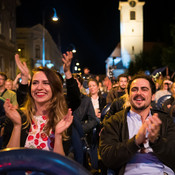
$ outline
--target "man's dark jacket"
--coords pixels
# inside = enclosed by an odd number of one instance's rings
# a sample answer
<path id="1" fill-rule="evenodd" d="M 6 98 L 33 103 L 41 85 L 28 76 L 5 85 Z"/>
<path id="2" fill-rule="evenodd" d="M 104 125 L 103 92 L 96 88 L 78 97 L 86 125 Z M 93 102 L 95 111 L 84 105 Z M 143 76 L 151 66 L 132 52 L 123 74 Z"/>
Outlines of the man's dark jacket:
<path id="1" fill-rule="evenodd" d="M 100 138 L 100 146 L 99 144 L 100 153 L 102 160 L 106 167 L 115 170 L 117 175 L 118 174 L 120 175 L 124 174 L 126 164 L 137 152 L 140 148 L 136 145 L 135 140 L 135 135 L 133 138 L 129 139 L 129 135 L 127 121 L 127 112 L 128 112 L 130 108 L 121 111 L 112 116 L 107 120 L 105 121 L 103 130 L 102 130 Z M 158 140 L 154 143 L 150 143 L 151 149 L 152 147 L 154 153 L 159 160 L 169 167 L 175 171 L 175 123 L 173 123 L 173 119 L 171 117 L 164 113 L 160 111 L 154 111 L 152 112 L 157 112 L 159 117 L 162 122 L 162 124 L 160 130 L 160 136 Z"/>

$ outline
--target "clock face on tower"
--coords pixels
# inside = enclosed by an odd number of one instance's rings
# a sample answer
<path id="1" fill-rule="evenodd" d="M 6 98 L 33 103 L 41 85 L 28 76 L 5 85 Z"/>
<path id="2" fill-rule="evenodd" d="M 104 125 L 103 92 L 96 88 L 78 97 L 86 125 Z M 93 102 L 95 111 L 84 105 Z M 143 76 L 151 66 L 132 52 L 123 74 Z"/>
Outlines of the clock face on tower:
<path id="1" fill-rule="evenodd" d="M 135 7 L 136 3 L 134 0 L 130 1 L 129 3 L 131 7 Z"/>

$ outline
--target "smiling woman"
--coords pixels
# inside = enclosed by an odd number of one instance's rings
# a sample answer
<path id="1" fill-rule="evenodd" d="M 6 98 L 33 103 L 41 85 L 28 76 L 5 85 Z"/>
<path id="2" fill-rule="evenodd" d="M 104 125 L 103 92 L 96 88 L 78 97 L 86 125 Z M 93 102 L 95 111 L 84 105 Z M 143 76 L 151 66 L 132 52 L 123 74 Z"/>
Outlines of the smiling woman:
<path id="1" fill-rule="evenodd" d="M 21 143 L 24 147 L 31 148 L 37 148 L 45 150 L 52 150 L 63 155 L 64 153 L 62 142 L 62 138 L 66 139 L 67 137 L 65 132 L 72 122 L 73 117 L 70 109 L 68 110 L 64 96 L 63 92 L 62 83 L 56 72 L 45 67 L 39 67 L 34 70 L 34 73 L 29 86 L 29 94 L 26 102 L 22 110 L 23 113 L 19 112 L 13 108 L 9 101 L 6 101 L 4 107 L 8 118 L 10 119 L 14 126 L 12 132 L 11 136 L 7 144 L 7 147 L 20 147 Z M 8 127 L 5 127 L 5 135 L 7 132 Z M 7 120 L 7 126 L 11 122 Z"/>
<path id="2" fill-rule="evenodd" d="M 15 55 L 15 60 L 17 65 L 21 72 L 22 79 L 19 90 L 22 85 L 27 86 L 28 92 L 26 101 L 23 106 L 18 110 L 16 110 L 9 100 L 5 100 L 4 107 L 6 114 L 6 118 L 4 130 L 3 135 L 3 146 L 8 148 L 17 147 L 34 148 L 53 151 L 62 155 L 66 155 L 63 148 L 63 140 L 67 140 L 69 138 L 66 133 L 73 120 L 72 111 L 70 110 L 74 110 L 79 106 L 80 102 L 79 97 L 79 90 L 76 81 L 72 77 L 70 70 L 71 61 L 73 57 L 72 52 L 66 52 L 63 56 L 63 67 L 65 74 L 67 86 L 67 102 L 63 93 L 63 86 L 62 81 L 60 77 L 56 71 L 49 69 L 45 67 L 39 67 L 33 70 L 33 74 L 29 86 L 28 85 L 29 70 L 25 62 L 23 63 L 21 62 L 18 54 Z M 74 93 L 75 97 L 70 96 Z M 70 109 L 68 109 L 67 104 L 69 105 Z"/>
<path id="3" fill-rule="evenodd" d="M 36 109 L 37 108 L 38 110 L 41 102 L 41 104 L 43 103 L 48 104 L 52 97 L 52 93 L 51 89 L 50 84 L 45 74 L 43 73 L 45 72 L 40 71 L 36 73 L 35 73 L 33 77 L 33 79 L 31 85 L 31 94 L 32 96 L 35 101 L 35 105 L 37 105 Z"/>

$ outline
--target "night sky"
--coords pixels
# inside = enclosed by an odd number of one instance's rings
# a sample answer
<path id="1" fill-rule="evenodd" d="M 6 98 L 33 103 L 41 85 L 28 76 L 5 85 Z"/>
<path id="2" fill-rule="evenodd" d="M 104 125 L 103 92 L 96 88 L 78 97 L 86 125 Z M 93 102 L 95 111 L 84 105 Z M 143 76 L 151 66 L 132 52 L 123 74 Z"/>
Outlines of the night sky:
<path id="1" fill-rule="evenodd" d="M 86 1 L 80 0 L 21 0 L 21 5 L 17 9 L 17 27 L 30 27 L 39 23 L 42 24 L 42 15 L 45 10 L 45 26 L 48 30 L 57 44 L 61 43 L 61 49 L 63 53 L 69 48 L 71 44 L 75 45 L 77 52 L 74 57 L 79 60 L 82 67 L 90 67 L 91 73 L 98 74 L 105 74 L 105 62 L 106 58 L 110 55 L 120 40 L 120 13 L 118 9 L 118 0 L 105 0 L 107 1 L 91 0 Z M 144 41 L 151 41 L 168 42 L 171 40 L 169 32 L 169 25 L 172 20 L 173 16 L 173 12 L 174 8 L 172 0 L 145 0 L 144 11 Z M 51 17 L 53 13 L 52 7 L 56 8 L 59 18 L 59 22 L 55 24 L 51 21 Z"/>

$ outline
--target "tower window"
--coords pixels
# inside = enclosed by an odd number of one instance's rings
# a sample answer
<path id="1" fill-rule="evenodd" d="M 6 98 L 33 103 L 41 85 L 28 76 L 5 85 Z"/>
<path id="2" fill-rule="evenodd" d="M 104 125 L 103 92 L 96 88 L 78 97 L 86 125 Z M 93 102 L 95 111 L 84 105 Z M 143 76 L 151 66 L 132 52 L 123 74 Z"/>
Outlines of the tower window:
<path id="1" fill-rule="evenodd" d="M 136 17 L 135 12 L 136 11 L 130 11 L 130 20 L 135 20 L 136 19 L 135 15 Z"/>
<path id="2" fill-rule="evenodd" d="M 134 54 L 134 46 L 132 46 L 132 54 Z"/>

